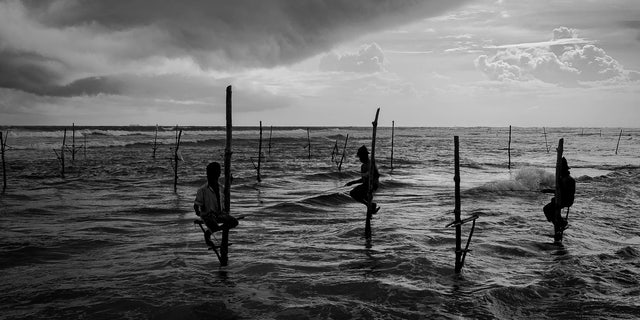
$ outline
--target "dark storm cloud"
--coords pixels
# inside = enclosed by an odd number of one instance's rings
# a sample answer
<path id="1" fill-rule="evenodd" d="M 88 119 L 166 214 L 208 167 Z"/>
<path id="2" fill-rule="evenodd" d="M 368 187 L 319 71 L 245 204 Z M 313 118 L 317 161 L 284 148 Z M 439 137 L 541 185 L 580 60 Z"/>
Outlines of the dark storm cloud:
<path id="1" fill-rule="evenodd" d="M 424 17 L 432 16 L 465 2 L 465 0 L 330 0 L 273 0 L 265 1 L 241 0 L 227 1 L 193 0 L 174 1 L 164 0 L 115 0 L 105 1 L 55 0 L 51 1 L 25 0 L 20 2 L 0 0 L 0 16 L 21 14 L 21 22 L 34 26 L 43 33 L 33 32 L 32 37 L 48 37 L 47 32 L 55 32 L 62 37 L 67 33 L 69 38 L 83 36 L 74 43 L 75 51 L 65 55 L 64 48 L 35 50 L 14 38 L 0 32 L 0 56 L 10 58 L 0 60 L 0 86 L 41 94 L 65 95 L 94 94 L 101 92 L 117 93 L 126 84 L 110 81 L 104 66 L 110 62 L 133 63 L 154 57 L 191 58 L 203 69 L 224 70 L 257 67 L 270 67 L 294 63 L 329 49 L 334 45 L 362 34 L 401 24 Z M 80 53 L 90 52 L 96 55 L 94 68 L 87 66 L 91 61 L 78 65 L 67 57 Z"/>

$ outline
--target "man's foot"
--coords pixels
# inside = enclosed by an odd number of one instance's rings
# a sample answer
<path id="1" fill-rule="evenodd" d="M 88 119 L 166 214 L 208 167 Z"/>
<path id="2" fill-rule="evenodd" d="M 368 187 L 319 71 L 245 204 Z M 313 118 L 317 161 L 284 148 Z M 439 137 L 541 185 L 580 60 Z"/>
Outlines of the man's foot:
<path id="1" fill-rule="evenodd" d="M 212 232 L 210 230 L 206 230 L 204 234 L 205 241 L 206 243 L 209 247 L 213 247 L 215 246 L 213 242 L 211 240 L 211 236 Z"/>
<path id="2" fill-rule="evenodd" d="M 371 206 L 369 206 L 375 208 L 372 213 L 372 214 L 376 214 L 380 209 L 379 205 L 378 207 L 376 203 L 371 203 Z"/>

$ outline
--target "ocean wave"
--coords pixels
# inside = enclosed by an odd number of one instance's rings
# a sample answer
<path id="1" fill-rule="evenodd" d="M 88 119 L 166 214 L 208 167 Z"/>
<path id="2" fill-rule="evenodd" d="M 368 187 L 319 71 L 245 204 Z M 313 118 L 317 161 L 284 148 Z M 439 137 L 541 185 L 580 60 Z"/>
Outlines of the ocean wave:
<path id="1" fill-rule="evenodd" d="M 627 246 L 615 252 L 617 256 L 618 256 L 626 260 L 635 259 L 640 257 L 640 251 L 637 249 L 630 246 Z"/>
<path id="2" fill-rule="evenodd" d="M 304 176 L 306 180 L 315 181 L 323 181 L 330 180 L 330 181 L 343 179 L 351 177 L 355 176 L 353 175 L 355 174 L 337 171 L 335 172 L 330 172 L 316 173 Z"/>
<path id="3" fill-rule="evenodd" d="M 490 191 L 488 192 L 521 191 L 538 191 L 543 189 L 554 188 L 555 186 L 555 175 L 540 168 L 527 167 L 517 170 L 512 179 L 508 180 L 491 181 L 472 189 L 468 192 L 480 191 L 478 192 L 483 192 Z"/>

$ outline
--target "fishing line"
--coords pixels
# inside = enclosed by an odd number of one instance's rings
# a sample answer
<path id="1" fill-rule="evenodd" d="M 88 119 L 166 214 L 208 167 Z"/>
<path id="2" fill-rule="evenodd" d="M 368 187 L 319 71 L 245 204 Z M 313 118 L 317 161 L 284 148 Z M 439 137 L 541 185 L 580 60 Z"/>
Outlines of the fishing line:
<path id="1" fill-rule="evenodd" d="M 334 188 L 328 189 L 315 194 L 306 196 L 296 199 L 282 202 L 283 204 L 286 203 L 295 203 L 308 199 L 327 194 L 331 193 L 338 190 L 348 188 L 352 186 L 340 186 Z"/>

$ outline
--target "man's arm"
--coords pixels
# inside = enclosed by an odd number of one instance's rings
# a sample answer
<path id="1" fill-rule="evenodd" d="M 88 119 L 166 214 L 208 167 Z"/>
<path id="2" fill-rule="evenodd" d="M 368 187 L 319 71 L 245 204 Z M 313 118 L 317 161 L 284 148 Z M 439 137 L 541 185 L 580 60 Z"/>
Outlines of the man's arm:
<path id="1" fill-rule="evenodd" d="M 201 215 L 200 208 L 198 204 L 194 204 L 194 209 L 197 216 L 200 216 Z"/>

